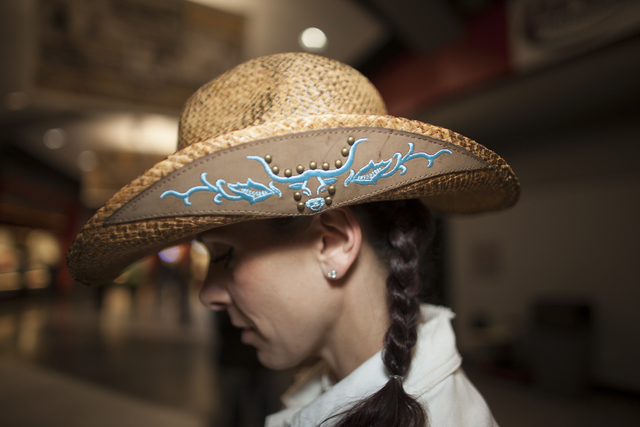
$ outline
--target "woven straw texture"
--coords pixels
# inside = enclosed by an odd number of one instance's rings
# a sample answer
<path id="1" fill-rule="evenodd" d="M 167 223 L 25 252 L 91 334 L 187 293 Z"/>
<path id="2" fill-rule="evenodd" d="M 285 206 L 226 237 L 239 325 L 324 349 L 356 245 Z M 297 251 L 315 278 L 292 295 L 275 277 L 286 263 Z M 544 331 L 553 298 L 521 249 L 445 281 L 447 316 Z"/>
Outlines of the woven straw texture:
<path id="1" fill-rule="evenodd" d="M 89 285 L 108 284 L 131 262 L 169 246 L 191 239 L 199 233 L 212 228 L 264 217 L 211 215 L 162 218 L 106 226 L 102 223 L 118 209 L 151 185 L 173 171 L 204 155 L 226 148 L 263 138 L 313 130 L 365 126 L 395 129 L 421 134 L 452 143 L 487 161 L 493 169 L 447 174 L 406 185 L 358 202 L 412 198 L 421 198 L 436 211 L 464 213 L 503 209 L 516 203 L 519 196 L 519 184 L 510 167 L 499 156 L 477 143 L 449 130 L 420 122 L 385 115 L 385 107 L 377 91 L 367 79 L 351 68 L 338 62 L 307 54 L 281 54 L 250 61 L 228 72 L 204 86 L 187 102 L 181 119 L 178 150 L 123 188 L 96 213 L 80 232 L 67 254 L 69 270 L 76 281 Z"/>

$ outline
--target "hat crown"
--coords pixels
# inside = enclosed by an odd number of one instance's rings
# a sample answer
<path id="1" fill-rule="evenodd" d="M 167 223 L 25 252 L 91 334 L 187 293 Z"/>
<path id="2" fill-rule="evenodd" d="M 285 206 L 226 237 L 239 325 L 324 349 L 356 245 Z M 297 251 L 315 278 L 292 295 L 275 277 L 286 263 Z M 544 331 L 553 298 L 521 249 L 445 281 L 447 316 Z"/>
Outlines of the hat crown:
<path id="1" fill-rule="evenodd" d="M 301 53 L 282 53 L 259 58 L 244 63 L 230 70 L 201 87 L 186 103 L 181 116 L 178 149 L 182 149 L 192 144 L 247 127 L 284 119 L 329 114 L 386 115 L 386 109 L 380 94 L 369 80 L 356 70 L 340 62 L 316 55 Z"/>

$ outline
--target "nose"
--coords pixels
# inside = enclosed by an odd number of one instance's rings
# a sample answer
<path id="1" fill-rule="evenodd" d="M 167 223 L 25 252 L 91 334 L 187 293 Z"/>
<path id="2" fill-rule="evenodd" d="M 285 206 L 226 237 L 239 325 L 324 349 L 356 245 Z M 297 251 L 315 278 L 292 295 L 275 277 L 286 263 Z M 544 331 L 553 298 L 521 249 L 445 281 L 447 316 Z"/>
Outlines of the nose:
<path id="1" fill-rule="evenodd" d="M 225 273 L 210 265 L 207 274 L 206 278 L 199 293 L 199 298 L 202 304 L 214 311 L 226 310 L 232 303 L 232 299 L 225 284 L 228 280 Z"/>

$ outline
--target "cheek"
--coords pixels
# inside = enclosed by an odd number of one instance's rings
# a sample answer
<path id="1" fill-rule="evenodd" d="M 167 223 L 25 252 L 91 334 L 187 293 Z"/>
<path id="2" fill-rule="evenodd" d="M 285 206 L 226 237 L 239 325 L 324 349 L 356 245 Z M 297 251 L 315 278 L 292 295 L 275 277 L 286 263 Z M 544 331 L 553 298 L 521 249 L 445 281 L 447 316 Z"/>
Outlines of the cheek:
<path id="1" fill-rule="evenodd" d="M 234 290 L 235 304 L 257 328 L 263 340 L 257 345 L 259 358 L 264 365 L 276 369 L 293 366 L 309 356 L 315 354 L 323 344 L 326 334 L 340 312 L 336 290 L 327 285 L 317 264 L 299 252 L 296 257 L 272 256 L 246 260 L 234 268 Z"/>
<path id="2" fill-rule="evenodd" d="M 279 305 L 282 295 L 280 294 L 282 290 L 279 276 L 273 263 L 260 259 L 250 259 L 236 266 L 233 272 L 233 291 L 235 304 L 247 315 L 260 318 L 269 317 L 269 313 L 275 310 Z"/>

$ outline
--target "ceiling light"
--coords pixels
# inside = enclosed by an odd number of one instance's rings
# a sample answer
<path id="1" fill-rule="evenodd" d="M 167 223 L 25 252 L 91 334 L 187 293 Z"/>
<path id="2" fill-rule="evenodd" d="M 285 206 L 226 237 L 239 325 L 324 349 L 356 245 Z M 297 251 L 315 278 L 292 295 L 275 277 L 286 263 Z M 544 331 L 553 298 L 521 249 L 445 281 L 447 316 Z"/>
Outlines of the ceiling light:
<path id="1" fill-rule="evenodd" d="M 97 165 L 98 161 L 96 154 L 92 150 L 88 150 L 80 153 L 77 158 L 77 165 L 81 171 L 86 172 L 90 172 L 94 170 Z"/>
<path id="2" fill-rule="evenodd" d="M 325 49 L 327 44 L 327 38 L 324 32 L 318 28 L 314 27 L 311 27 L 304 30 L 301 34 L 299 40 L 301 46 L 304 50 L 316 52 L 321 51 Z"/>
<path id="3" fill-rule="evenodd" d="M 66 144 L 67 140 L 67 135 L 63 130 L 58 128 L 53 128 L 55 129 L 50 129 L 45 132 L 43 137 L 43 141 L 46 147 L 53 150 L 58 149 L 62 147 Z"/>
<path id="4" fill-rule="evenodd" d="M 178 118 L 157 114 L 138 114 L 124 113 L 105 115 L 98 120 L 92 130 L 97 147 L 110 150 L 131 151 L 145 153 L 155 153 L 166 155 L 173 153 L 176 149 L 178 129 Z"/>

